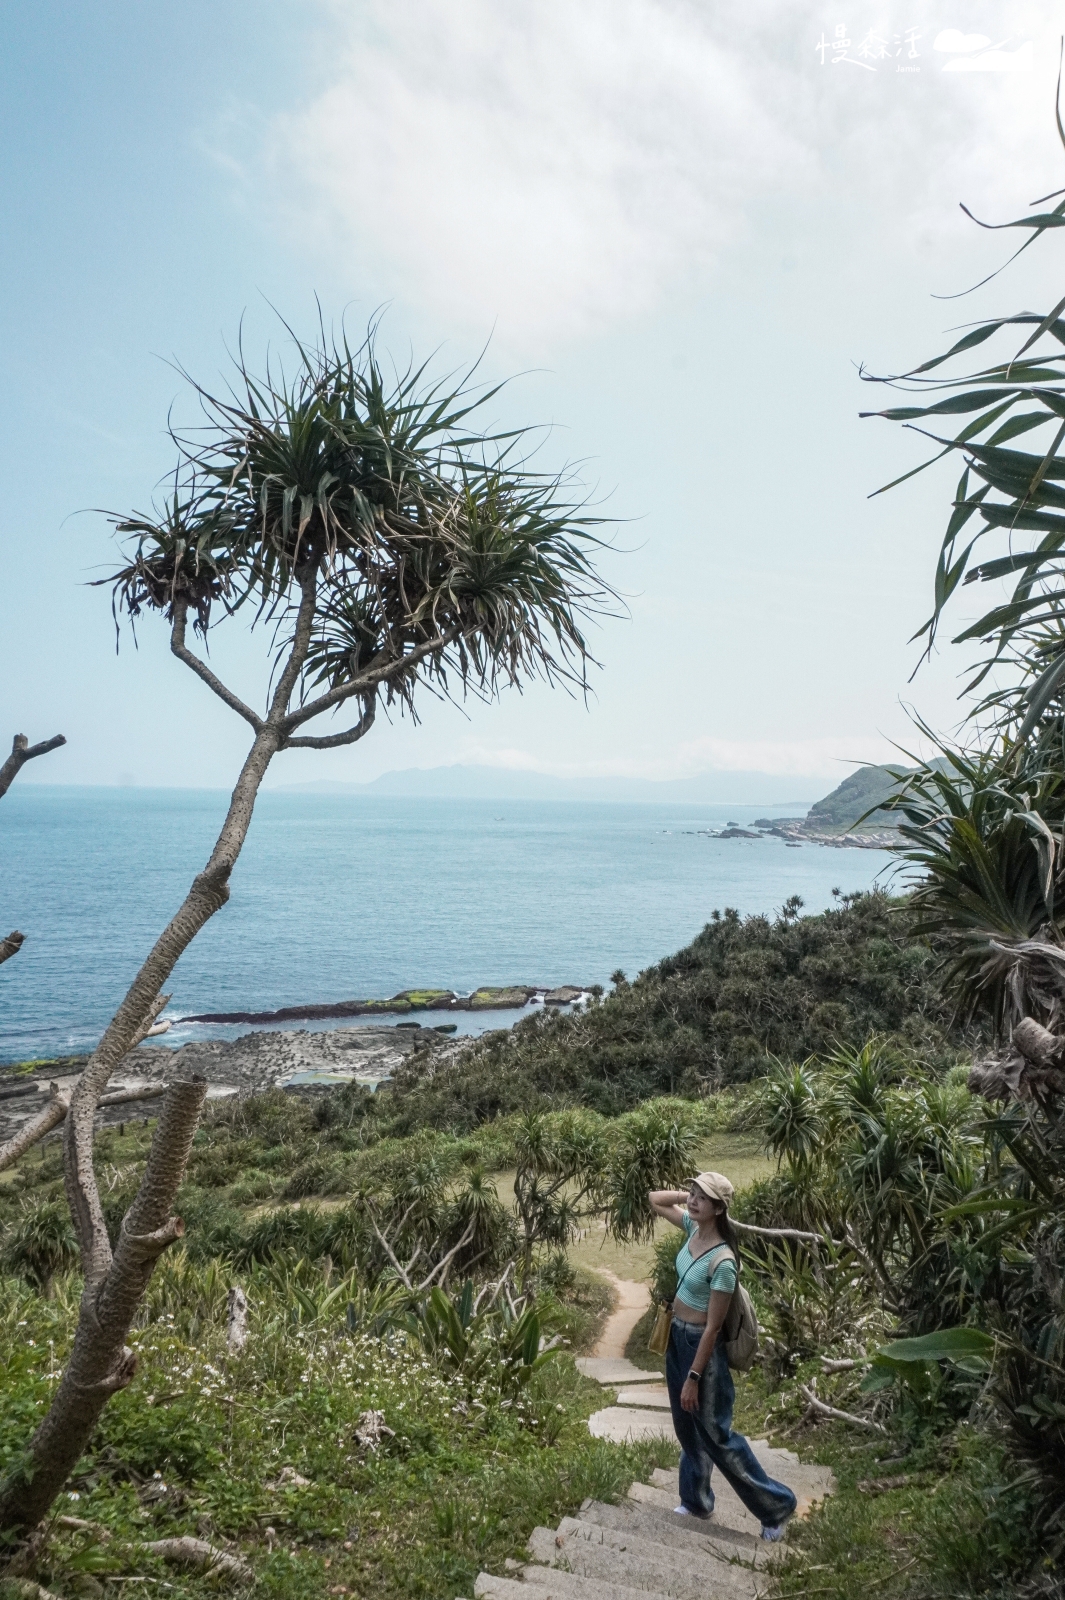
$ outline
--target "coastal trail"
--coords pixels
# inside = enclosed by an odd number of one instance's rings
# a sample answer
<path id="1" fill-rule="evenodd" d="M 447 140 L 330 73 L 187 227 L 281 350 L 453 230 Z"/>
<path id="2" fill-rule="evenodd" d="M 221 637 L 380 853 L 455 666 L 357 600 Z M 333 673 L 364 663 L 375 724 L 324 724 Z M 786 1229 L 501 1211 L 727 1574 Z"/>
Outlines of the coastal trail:
<path id="1" fill-rule="evenodd" d="M 506 1561 L 503 1576 L 480 1572 L 474 1587 L 474 1600 L 641 1600 L 758 1600 L 768 1590 L 774 1565 L 788 1558 L 786 1546 L 765 1544 L 760 1537 L 760 1526 L 719 1473 L 714 1478 L 716 1509 L 708 1520 L 677 1517 L 677 1471 L 658 1468 L 646 1482 L 634 1482 L 618 1506 L 586 1498 L 574 1517 L 564 1517 L 555 1529 L 535 1527 L 528 1542 L 529 1562 Z M 648 1286 L 598 1268 L 616 1289 L 618 1300 L 591 1355 L 577 1359 L 578 1369 L 614 1393 L 615 1403 L 589 1417 L 589 1432 L 612 1441 L 674 1435 L 662 1374 L 636 1367 L 624 1354 L 633 1329 L 651 1304 Z M 792 1487 L 798 1499 L 797 1516 L 803 1517 L 836 1486 L 829 1468 L 801 1463 L 797 1455 L 757 1440 L 751 1446 L 766 1470 Z"/>

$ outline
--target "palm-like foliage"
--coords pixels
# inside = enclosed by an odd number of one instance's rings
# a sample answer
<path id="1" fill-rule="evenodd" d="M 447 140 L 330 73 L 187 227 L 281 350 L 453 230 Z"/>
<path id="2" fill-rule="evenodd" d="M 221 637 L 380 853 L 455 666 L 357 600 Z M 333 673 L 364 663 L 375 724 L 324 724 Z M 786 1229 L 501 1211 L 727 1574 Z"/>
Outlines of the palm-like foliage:
<path id="1" fill-rule="evenodd" d="M 50 1296 L 53 1275 L 71 1269 L 77 1262 L 77 1246 L 68 1206 L 60 1198 L 24 1203 L 18 1218 L 2 1241 L 0 1265 L 6 1270 L 24 1277 L 39 1287 L 46 1296 Z"/>
<path id="2" fill-rule="evenodd" d="M 116 608 L 134 619 L 146 611 L 189 610 L 203 632 L 220 604 L 229 613 L 247 604 L 282 623 L 274 639 L 280 655 L 290 643 L 286 609 L 310 566 L 318 568 L 320 594 L 303 682 L 339 692 L 369 666 L 392 666 L 422 647 L 409 671 L 387 674 L 389 692 L 410 701 L 418 672 L 445 688 L 450 676 L 485 693 L 534 673 L 582 679 L 587 654 L 581 619 L 609 593 L 591 569 L 594 517 L 568 497 L 562 479 L 532 471 L 522 454 L 524 433 L 479 430 L 475 420 L 498 391 L 430 382 L 421 366 L 385 379 L 372 333 L 359 349 L 323 337 L 317 347 L 299 345 L 294 377 L 271 371 L 258 380 L 240 363 L 236 391 L 222 399 L 199 390 L 206 426 L 192 435 L 174 435 L 180 456 L 172 496 L 159 513 L 117 519 L 118 531 L 134 540 L 127 562 L 112 576 Z"/>
<path id="3" fill-rule="evenodd" d="M 973 753 L 942 748 L 946 761 L 922 766 L 893 803 L 902 814 L 903 853 L 913 869 L 917 927 L 945 951 L 945 978 L 963 1013 L 985 1012 L 1010 1051 L 974 1068 L 971 1087 L 1007 1104 L 984 1128 L 982 1161 L 949 1131 L 953 1111 L 925 1090 L 923 1114 L 944 1153 L 928 1196 L 929 1226 L 922 1231 L 904 1186 L 894 1177 L 889 1203 L 870 1215 L 870 1236 L 893 1224 L 925 1239 L 908 1275 L 909 1294 L 928 1316 L 980 1318 L 1000 1336 L 1005 1354 L 996 1376 L 996 1393 L 1039 1503 L 1037 1523 L 1053 1559 L 1065 1552 L 1065 1312 L 1060 1261 L 1065 1225 L 1065 860 L 1065 370 L 1065 297 L 1046 314 L 1024 312 L 973 327 L 946 352 L 890 383 L 930 401 L 877 413 L 931 433 L 943 455 L 959 451 L 966 461 L 939 554 L 932 617 L 921 631 L 931 648 L 943 610 L 961 583 L 1012 584 L 1012 592 L 958 635 L 957 642 L 980 640 L 991 649 L 969 687 L 987 682 L 992 666 L 999 670 L 973 713 L 980 747 Z M 957 377 L 949 376 L 952 362 L 1018 325 L 1032 330 L 1010 358 Z M 845 1165 L 852 1187 L 872 1176 L 877 1193 L 895 1154 L 886 1139 L 877 1151 L 852 1152 Z M 1052 194 L 1056 206 L 1003 226 L 1029 231 L 1022 249 L 1065 224 L 1065 201 Z M 938 436 L 936 417 L 969 418 L 954 437 Z M 1036 450 L 1013 449 L 1011 442 L 1029 434 L 1039 439 Z M 917 1149 L 903 1126 L 899 1151 Z M 997 553 L 984 554 L 989 536 L 1000 541 Z M 930 1174 L 928 1155 L 917 1164 Z"/>
<path id="4" fill-rule="evenodd" d="M 917 913 L 914 932 L 932 938 L 944 952 L 944 980 L 966 1017 L 980 1010 L 990 1017 L 997 1031 L 1007 1030 L 1013 1018 L 1033 1013 L 1048 1016 L 1056 989 L 1023 952 L 1033 939 L 1061 944 L 1065 933 L 1065 908 L 1060 893 L 1065 864 L 1062 855 L 1062 828 L 1065 823 L 1065 770 L 1050 759 L 1052 753 L 1037 739 L 1022 747 L 995 742 L 988 751 L 963 752 L 940 745 L 945 761 L 921 766 L 892 805 L 901 815 L 902 854 L 913 870 L 911 904 Z"/>
<path id="5" fill-rule="evenodd" d="M 902 375 L 879 378 L 863 371 L 863 377 L 921 397 L 921 402 L 867 413 L 914 427 L 941 447 L 931 459 L 884 487 L 891 488 L 954 451 L 966 460 L 936 565 L 933 614 L 915 637 L 926 636 L 930 651 L 944 609 L 961 583 L 1016 581 L 1010 599 L 991 608 L 958 635 L 955 642 L 980 640 L 993 645 L 993 654 L 973 679 L 978 684 L 1016 642 L 1042 630 L 1044 657 L 1036 680 L 1022 686 L 1020 715 L 1026 732 L 1065 677 L 1065 659 L 1060 628 L 1065 589 L 1065 418 L 1065 298 L 1047 314 L 1025 312 L 984 322 L 972 327 L 946 351 Z M 984 368 L 951 376 L 951 365 L 1008 329 L 1032 329 L 1017 350 Z M 1023 250 L 1047 233 L 1065 226 L 1065 199 L 1051 209 L 995 226 L 1029 231 Z M 983 559 L 974 552 L 989 535 L 1005 536 L 1006 552 Z M 947 438 L 936 431 L 939 418 L 967 417 L 960 431 Z M 1008 448 L 1012 440 L 1034 433 L 1039 438 L 1036 451 Z"/>

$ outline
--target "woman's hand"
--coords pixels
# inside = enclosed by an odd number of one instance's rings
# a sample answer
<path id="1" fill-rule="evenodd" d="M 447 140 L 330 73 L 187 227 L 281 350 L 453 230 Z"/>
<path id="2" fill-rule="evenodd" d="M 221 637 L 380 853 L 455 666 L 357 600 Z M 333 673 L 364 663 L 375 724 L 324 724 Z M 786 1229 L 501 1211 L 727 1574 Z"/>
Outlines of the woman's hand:
<path id="1" fill-rule="evenodd" d="M 688 1376 L 682 1387 L 680 1397 L 681 1408 L 688 1412 L 694 1412 L 698 1409 L 699 1399 L 699 1384 L 692 1378 Z"/>

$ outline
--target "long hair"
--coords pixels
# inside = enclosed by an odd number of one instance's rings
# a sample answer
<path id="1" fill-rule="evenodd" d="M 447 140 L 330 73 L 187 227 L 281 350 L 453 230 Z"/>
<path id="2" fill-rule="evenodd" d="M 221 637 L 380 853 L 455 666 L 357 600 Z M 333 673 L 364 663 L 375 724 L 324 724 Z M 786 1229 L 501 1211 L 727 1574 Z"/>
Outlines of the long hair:
<path id="1" fill-rule="evenodd" d="M 738 1271 L 742 1269 L 742 1262 L 738 1235 L 729 1215 L 727 1204 L 717 1201 L 721 1208 L 715 1219 L 718 1230 L 721 1236 L 736 1258 L 737 1267 Z"/>

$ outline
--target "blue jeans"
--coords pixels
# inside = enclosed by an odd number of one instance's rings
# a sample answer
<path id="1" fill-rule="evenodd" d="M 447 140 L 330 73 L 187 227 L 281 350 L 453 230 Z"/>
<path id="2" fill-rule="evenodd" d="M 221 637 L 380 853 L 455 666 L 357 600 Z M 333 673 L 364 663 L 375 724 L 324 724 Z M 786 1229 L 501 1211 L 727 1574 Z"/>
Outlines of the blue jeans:
<path id="1" fill-rule="evenodd" d="M 680 1406 L 680 1391 L 696 1356 L 703 1330 L 701 1326 L 673 1319 L 666 1359 L 666 1377 L 675 1431 L 682 1448 L 679 1478 L 680 1500 L 693 1514 L 708 1515 L 716 1503 L 710 1480 L 715 1464 L 748 1510 L 766 1526 L 778 1526 L 796 1511 L 796 1497 L 787 1486 L 770 1478 L 755 1457 L 746 1438 L 731 1429 L 735 1392 L 723 1342 L 720 1336 L 699 1385 L 698 1410 L 689 1413 Z"/>

